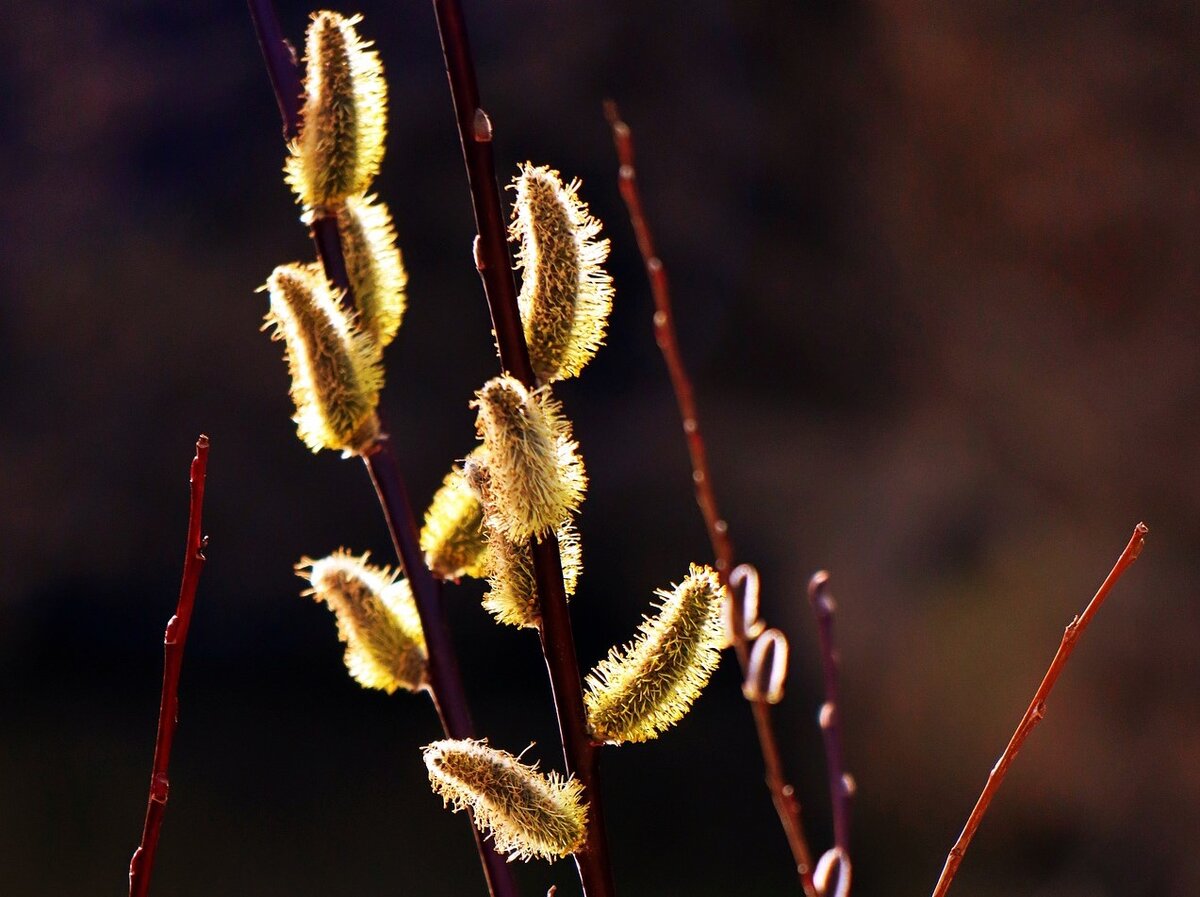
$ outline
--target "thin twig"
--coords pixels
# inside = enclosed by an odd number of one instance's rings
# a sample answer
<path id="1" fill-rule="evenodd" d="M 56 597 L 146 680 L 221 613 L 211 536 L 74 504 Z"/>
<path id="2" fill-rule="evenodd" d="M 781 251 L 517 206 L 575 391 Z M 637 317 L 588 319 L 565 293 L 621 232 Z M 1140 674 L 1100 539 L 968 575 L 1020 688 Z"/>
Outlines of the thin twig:
<path id="1" fill-rule="evenodd" d="M 1004 780 L 1009 768 L 1028 736 L 1044 717 L 1048 697 L 1079 639 L 1104 602 L 1112 588 L 1141 552 L 1148 529 L 1144 523 L 1139 523 L 1118 559 L 1081 616 L 1076 616 L 1066 628 L 1054 657 L 1030 703 L 1000 758 L 989 773 L 987 781 L 962 831 L 947 857 L 944 867 L 933 892 L 933 897 L 943 897 L 948 891 L 965 853 L 993 798 Z"/>
<path id="2" fill-rule="evenodd" d="M 854 788 L 853 780 L 846 769 L 842 744 L 841 709 L 839 694 L 839 677 L 840 655 L 835 638 L 834 627 L 835 604 L 828 592 L 829 573 L 820 571 L 811 578 L 808 588 L 808 597 L 817 623 L 819 646 L 825 694 L 825 701 L 820 711 L 819 720 L 825 747 L 832 810 L 835 846 L 840 849 L 845 857 L 849 857 L 850 811 Z"/>
<path id="3" fill-rule="evenodd" d="M 205 560 L 203 550 L 207 541 L 202 534 L 202 517 L 209 446 L 208 436 L 201 435 L 195 443 L 195 454 L 190 466 L 190 504 L 184 566 L 176 611 L 167 624 L 164 635 L 164 670 L 155 748 L 147 807 L 140 846 L 134 851 L 129 868 L 129 897 L 144 897 L 148 893 L 169 792 L 169 761 L 178 721 L 178 692 L 183 659 L 198 584 Z"/>
<path id="4" fill-rule="evenodd" d="M 475 732 L 457 658 L 441 598 L 441 588 L 425 564 L 419 545 L 416 522 L 406 487 L 388 435 L 384 432 L 362 458 L 377 494 L 400 564 L 411 587 L 428 648 L 428 689 L 446 736 L 455 739 L 474 738 Z M 300 95 L 302 88 L 294 54 L 283 38 L 272 0 L 247 0 L 283 120 L 285 137 L 294 138 L 299 132 L 299 103 L 288 103 L 286 98 Z M 353 309 L 354 301 L 346 270 L 336 216 L 327 212 L 311 216 L 310 232 L 327 279 L 343 293 L 343 301 Z M 518 889 L 510 866 L 483 837 L 472 819 L 472 829 L 491 897 L 517 897 Z"/>
<path id="5" fill-rule="evenodd" d="M 538 386 L 529 358 L 518 306 L 504 215 L 496 179 L 492 145 L 492 124 L 481 104 L 465 20 L 458 0 L 434 0 L 433 5 L 441 40 L 476 221 L 475 259 L 491 314 L 501 367 L 531 389 Z M 539 634 L 553 697 L 567 771 L 582 783 L 588 806 L 586 843 L 575 857 L 585 897 L 612 897 L 614 890 L 603 811 L 596 749 L 588 731 L 579 669 L 562 576 L 561 556 L 553 534 L 533 543 L 533 565 L 541 615 Z"/>
<path id="6" fill-rule="evenodd" d="M 621 119 L 617 104 L 610 100 L 605 105 L 619 162 L 619 184 L 651 286 L 656 311 L 653 317 L 656 341 L 665 361 L 676 397 L 691 462 L 696 500 L 702 512 L 722 583 L 728 586 L 728 576 L 733 568 L 734 553 L 726 520 L 721 516 L 716 500 L 691 382 L 679 351 L 666 269 L 657 253 L 653 236 L 647 223 L 637 181 L 634 146 L 630 129 Z M 812 855 L 804 832 L 800 802 L 787 778 L 773 723 L 771 707 L 764 699 L 750 701 L 766 773 L 766 782 L 790 847 L 803 890 L 807 897 L 818 897 L 812 878 Z M 731 611 L 732 632 L 735 650 L 744 678 L 748 670 L 749 650 L 739 602 L 733 600 Z"/>

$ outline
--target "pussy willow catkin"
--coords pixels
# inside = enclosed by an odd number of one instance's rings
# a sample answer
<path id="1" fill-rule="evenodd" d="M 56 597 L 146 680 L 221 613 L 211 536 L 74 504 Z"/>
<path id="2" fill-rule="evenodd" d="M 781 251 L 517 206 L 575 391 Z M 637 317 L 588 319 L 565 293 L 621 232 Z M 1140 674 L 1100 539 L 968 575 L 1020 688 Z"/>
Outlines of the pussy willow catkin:
<path id="1" fill-rule="evenodd" d="M 347 199 L 337 213 L 342 248 L 352 295 L 359 314 L 359 326 L 376 341 L 381 349 L 391 342 L 400 326 L 406 305 L 405 291 L 407 279 L 391 216 L 385 204 L 376 201 L 374 197 L 352 198 Z"/>
<path id="2" fill-rule="evenodd" d="M 486 575 L 487 542 L 484 532 L 484 508 L 480 497 L 467 481 L 462 468 L 456 465 L 444 479 L 442 485 L 436 492 L 426 513 L 420 536 L 420 545 L 425 554 L 426 563 L 438 578 L 455 580 L 462 576 L 481 577 Z M 468 457 L 468 462 L 481 456 L 483 449 L 480 445 Z"/>
<path id="3" fill-rule="evenodd" d="M 335 615 L 340 639 L 346 643 L 345 662 L 351 676 L 363 686 L 391 693 L 400 688 L 414 691 L 422 687 L 426 678 L 427 654 L 423 632 L 408 582 L 387 569 L 369 565 L 367 553 L 357 557 L 342 549 L 321 560 L 302 559 L 296 572 L 311 583 L 311 588 L 304 593 L 327 605 Z"/>
<path id="4" fill-rule="evenodd" d="M 488 550 L 484 561 L 489 588 L 483 597 L 483 606 L 492 613 L 499 623 L 526 628 L 538 627 L 541 615 L 537 595 L 531 545 L 528 540 L 518 543 L 511 542 L 503 533 L 492 531 L 488 533 Z M 581 545 L 577 531 L 570 522 L 565 522 L 557 531 L 565 593 L 568 598 L 573 596 L 582 567 L 581 558 Z"/>
<path id="5" fill-rule="evenodd" d="M 590 730 L 597 740 L 614 743 L 647 741 L 681 720 L 718 666 L 724 634 L 720 611 L 725 592 L 712 568 L 693 565 L 687 577 L 671 590 L 656 593 L 663 599 L 656 616 L 644 620 L 634 641 L 623 648 L 614 648 L 587 677 L 585 699 Z"/>
<path id="6" fill-rule="evenodd" d="M 482 741 L 462 740 L 445 740 L 432 743 L 423 750 L 432 787 L 453 810 L 471 809 L 477 824 L 490 833 L 497 850 L 515 859 L 541 858 L 550 860 L 566 856 L 579 850 L 585 841 L 586 808 L 581 799 L 582 787 L 575 779 L 563 779 L 555 771 L 546 776 L 509 753 L 492 748 Z"/>

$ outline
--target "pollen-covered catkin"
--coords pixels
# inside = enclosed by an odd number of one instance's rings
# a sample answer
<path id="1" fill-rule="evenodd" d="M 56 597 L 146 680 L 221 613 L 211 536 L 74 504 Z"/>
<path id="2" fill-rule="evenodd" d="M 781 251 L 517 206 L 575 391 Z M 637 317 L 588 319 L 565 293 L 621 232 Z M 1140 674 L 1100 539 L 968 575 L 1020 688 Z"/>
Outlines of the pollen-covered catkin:
<path id="1" fill-rule="evenodd" d="M 391 217 L 386 205 L 372 197 L 350 198 L 338 209 L 337 216 L 343 252 L 351 290 L 358 311 L 361 328 L 372 336 L 381 349 L 392 341 L 400 325 L 405 310 L 407 277 Z"/>
<path id="2" fill-rule="evenodd" d="M 563 416 L 559 405 L 544 389 L 530 392 L 514 377 L 503 375 L 489 381 L 477 394 L 472 406 L 477 409 L 477 430 L 486 450 L 489 484 L 486 504 L 487 524 L 517 542 L 544 536 L 569 519 L 581 504 L 586 487 L 586 474 L 567 420 Z"/>
<path id="3" fill-rule="evenodd" d="M 484 561 L 489 588 L 483 597 L 483 605 L 500 623 L 527 628 L 538 627 L 540 613 L 530 541 L 514 543 L 499 531 L 489 530 L 487 540 L 488 550 Z M 559 527 L 557 532 L 565 594 L 568 598 L 574 594 L 581 569 L 581 544 L 576 528 L 568 521 Z"/>
<path id="4" fill-rule="evenodd" d="M 432 787 L 454 811 L 470 809 L 477 824 L 490 833 L 497 850 L 513 859 L 526 860 L 535 857 L 551 860 L 567 856 L 582 848 L 586 835 L 586 808 L 581 797 L 582 785 L 572 778 L 564 780 L 555 772 L 545 775 L 506 752 L 491 748 L 485 741 L 445 740 L 432 743 L 423 750 Z"/>
<path id="5" fill-rule="evenodd" d="M 346 455 L 362 453 L 376 438 L 380 429 L 376 409 L 383 380 L 378 347 L 369 337 L 359 331 L 354 320 L 342 308 L 319 265 L 291 264 L 277 267 L 266 283 L 271 305 L 263 328 L 275 327 L 271 338 L 284 341 L 291 380 L 291 393 L 297 411 L 294 417 L 300 437 L 313 452 L 324 448 L 340 450 Z"/>
<path id="6" fill-rule="evenodd" d="M 590 730 L 597 740 L 612 743 L 647 741 L 681 720 L 719 663 L 724 631 L 720 611 L 725 592 L 712 568 L 692 565 L 688 576 L 670 591 L 657 592 L 663 600 L 655 617 L 644 620 L 634 641 L 624 648 L 614 648 L 587 677 L 585 700 Z"/>
<path id="7" fill-rule="evenodd" d="M 378 171 L 385 145 L 387 88 L 378 54 L 359 38 L 354 26 L 362 19 L 358 16 L 347 18 L 333 11 L 314 12 L 307 34 L 305 92 L 300 134 L 292 143 L 285 169 L 288 182 L 306 209 L 335 206 L 348 197 L 364 193 Z"/>
<path id="8" fill-rule="evenodd" d="M 367 564 L 368 554 L 357 557 L 343 550 L 320 560 L 302 559 L 296 572 L 311 583 L 311 588 L 304 593 L 327 605 L 335 614 L 340 639 L 346 643 L 345 662 L 351 676 L 363 686 L 391 693 L 400 688 L 415 691 L 424 686 L 426 674 L 427 654 L 423 632 L 408 582 L 387 569 Z"/>
<path id="9" fill-rule="evenodd" d="M 443 579 L 455 580 L 463 576 L 482 577 L 486 575 L 487 544 L 484 529 L 484 510 L 482 500 L 468 481 L 462 468 L 456 465 L 444 479 L 442 485 L 435 494 L 425 515 L 425 521 L 420 536 L 420 545 L 425 554 L 426 563 L 435 575 Z M 483 449 L 480 445 L 468 456 L 467 465 L 481 456 Z"/>
<path id="10" fill-rule="evenodd" d="M 601 225 L 578 196 L 579 181 L 564 185 L 557 170 L 525 163 L 514 181 L 516 196 L 509 238 L 520 243 L 515 262 L 522 273 L 519 306 L 532 365 L 542 384 L 578 375 L 603 342 L 613 294 L 611 277 L 600 267 L 609 255 L 609 240 L 597 240 Z"/>

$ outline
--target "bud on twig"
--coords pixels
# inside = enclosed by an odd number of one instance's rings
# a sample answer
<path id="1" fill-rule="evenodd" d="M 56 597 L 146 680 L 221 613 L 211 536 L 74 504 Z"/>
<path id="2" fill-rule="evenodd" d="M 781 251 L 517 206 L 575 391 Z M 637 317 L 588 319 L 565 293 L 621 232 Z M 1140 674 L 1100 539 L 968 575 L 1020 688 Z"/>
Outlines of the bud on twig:
<path id="1" fill-rule="evenodd" d="M 488 525 L 517 542 L 540 537 L 555 530 L 576 511 L 583 499 L 587 480 L 568 421 L 562 415 L 560 405 L 544 390 L 529 392 L 520 381 L 507 374 L 488 381 L 477 393 L 472 406 L 478 410 L 477 429 L 486 449 L 489 483 L 486 507 Z"/>
<path id="2" fill-rule="evenodd" d="M 851 862 L 847 852 L 840 847 L 834 847 L 824 853 L 818 862 L 813 877 L 814 885 L 821 897 L 847 897 L 850 889 L 852 873 Z"/>
<path id="3" fill-rule="evenodd" d="M 338 210 L 337 217 L 343 253 L 352 296 L 359 313 L 360 325 L 382 349 L 392 341 L 400 325 L 406 306 L 405 290 L 407 279 L 391 216 L 386 205 L 375 201 L 375 197 L 349 198 Z"/>
<path id="4" fill-rule="evenodd" d="M 335 614 L 340 639 L 346 643 L 345 662 L 352 677 L 365 687 L 380 689 L 390 694 L 399 688 L 415 691 L 425 687 L 427 658 L 425 640 L 408 582 L 389 570 L 368 564 L 366 552 L 359 558 L 344 550 L 320 560 L 303 558 L 295 570 L 313 586 L 304 593 L 327 605 Z"/>
<path id="5" fill-rule="evenodd" d="M 786 637 L 782 632 L 776 629 L 768 629 L 756 639 L 751 650 L 746 676 L 743 685 L 743 694 L 749 701 L 764 701 L 770 704 L 777 704 L 782 701 L 784 685 L 787 673 L 789 649 Z"/>
<path id="6" fill-rule="evenodd" d="M 692 565 L 686 579 L 671 591 L 660 591 L 659 614 L 642 622 L 637 639 L 623 648 L 614 648 L 587 677 L 585 700 L 591 732 L 597 740 L 612 743 L 647 741 L 681 720 L 719 663 L 723 632 L 719 612 L 726 593 L 712 568 Z"/>
<path id="7" fill-rule="evenodd" d="M 292 382 L 291 393 L 296 409 L 295 420 L 300 438 L 315 452 L 323 448 L 342 450 L 345 456 L 362 453 L 378 436 L 379 422 L 375 411 L 383 381 L 378 346 L 361 332 L 342 308 L 318 265 L 291 264 L 277 267 L 265 284 L 270 296 L 270 309 L 263 329 L 274 326 L 273 339 L 284 340 Z"/>
<path id="8" fill-rule="evenodd" d="M 515 260 L 523 278 L 518 300 L 531 362 L 541 383 L 578 375 L 602 344 L 612 301 L 612 278 L 600 267 L 609 255 L 609 240 L 596 240 L 602 226 L 577 195 L 579 180 L 564 185 L 557 170 L 525 163 L 514 183 L 516 198 L 509 238 L 521 244 Z"/>
<path id="9" fill-rule="evenodd" d="M 454 811 L 470 809 L 481 829 L 489 830 L 498 851 L 516 859 L 542 858 L 550 860 L 566 856 L 581 849 L 585 839 L 586 808 L 581 799 L 582 787 L 574 778 L 564 780 L 556 771 L 545 776 L 509 753 L 491 748 L 485 741 L 463 740 L 445 740 L 432 743 L 423 750 L 432 787 Z"/>
<path id="10" fill-rule="evenodd" d="M 307 32 L 305 94 L 299 138 L 292 143 L 285 169 L 288 182 L 306 209 L 336 206 L 348 197 L 364 193 L 378 171 L 385 145 L 387 88 L 377 53 L 358 37 L 354 27 L 361 19 L 358 15 L 348 19 L 333 11 L 316 12 Z"/>

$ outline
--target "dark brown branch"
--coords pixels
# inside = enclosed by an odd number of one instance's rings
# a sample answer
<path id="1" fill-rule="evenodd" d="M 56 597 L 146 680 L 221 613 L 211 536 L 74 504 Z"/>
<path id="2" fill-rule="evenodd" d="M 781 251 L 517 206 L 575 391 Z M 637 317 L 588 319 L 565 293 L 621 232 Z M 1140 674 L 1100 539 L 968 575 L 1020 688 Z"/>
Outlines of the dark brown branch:
<path id="1" fill-rule="evenodd" d="M 429 652 L 428 689 L 447 737 L 455 739 L 473 738 L 475 734 L 456 653 L 441 599 L 440 586 L 423 561 L 416 522 L 401 471 L 388 437 L 384 432 L 363 458 L 381 506 L 401 567 L 410 584 Z M 284 135 L 294 137 L 299 131 L 298 106 L 285 103 L 286 97 L 300 90 L 300 80 L 294 56 L 284 42 L 272 0 L 249 0 L 249 6 L 284 122 Z M 343 301 L 353 309 L 354 301 L 346 270 L 336 215 L 322 213 L 313 215 L 309 230 L 328 281 L 343 291 Z M 472 819 L 472 829 L 491 897 L 517 897 L 518 889 L 510 866 L 483 837 Z"/>
<path id="2" fill-rule="evenodd" d="M 474 247 L 476 265 L 483 282 L 502 368 L 532 389 L 538 385 L 531 366 L 519 312 L 504 215 L 496 179 L 492 147 L 492 125 L 481 105 L 465 20 L 458 0 L 434 0 L 433 4 L 442 45 L 478 232 Z M 612 897 L 614 890 L 603 812 L 596 750 L 587 728 L 581 681 L 562 576 L 560 552 L 552 534 L 533 546 L 533 561 L 541 618 L 539 632 L 556 710 L 567 770 L 582 783 L 589 807 L 585 848 L 574 856 L 586 897 Z"/>
<path id="3" fill-rule="evenodd" d="M 1139 523 L 1115 564 L 1083 612 L 1082 616 L 1076 616 L 1066 628 L 1058 648 L 1039 686 L 999 760 L 989 773 L 986 784 L 973 808 L 961 833 L 948 855 L 944 867 L 933 892 L 933 897 L 943 897 L 948 891 L 965 853 L 993 798 L 1004 780 L 1009 768 L 1028 736 L 1044 717 L 1046 702 L 1058 678 L 1065 666 L 1077 642 L 1103 604 L 1111 590 L 1126 570 L 1140 555 L 1148 529 L 1144 523 Z"/>
<path id="4" fill-rule="evenodd" d="M 841 711 L 839 692 L 839 673 L 840 657 L 834 633 L 835 604 L 828 592 L 829 573 L 821 570 L 811 578 L 808 588 L 808 596 L 817 624 L 825 698 L 819 718 L 825 749 L 831 800 L 835 845 L 849 858 L 850 813 L 854 787 L 853 781 L 846 769 L 842 744 Z"/>
<path id="5" fill-rule="evenodd" d="M 164 635 L 164 672 L 148 802 L 140 846 L 134 851 L 129 870 L 129 897 L 144 897 L 148 893 L 169 792 L 169 761 L 178 722 L 178 694 L 183 658 L 199 580 L 205 561 L 203 550 L 207 540 L 202 536 L 202 517 L 209 446 L 208 436 L 200 435 L 195 446 L 195 454 L 190 467 L 190 505 L 184 565 L 179 596 L 175 613 L 168 622 Z"/>
<path id="6" fill-rule="evenodd" d="M 646 219 L 636 175 L 634 146 L 630 129 L 621 119 L 616 102 L 608 101 L 605 105 L 619 162 L 619 185 L 650 283 L 655 306 L 654 323 L 656 340 L 667 366 L 679 409 L 692 467 L 696 500 L 702 512 L 722 583 L 728 586 L 728 576 L 732 569 L 734 553 L 727 523 L 720 513 L 714 491 L 691 382 L 679 351 L 668 279 Z M 766 771 L 766 782 L 790 847 L 802 887 L 807 897 L 817 897 L 812 877 L 812 857 L 803 828 L 800 802 L 787 778 L 775 732 L 770 704 L 760 699 L 750 703 Z M 734 646 L 745 679 L 748 670 L 749 650 L 740 603 L 733 600 L 731 618 Z"/>

